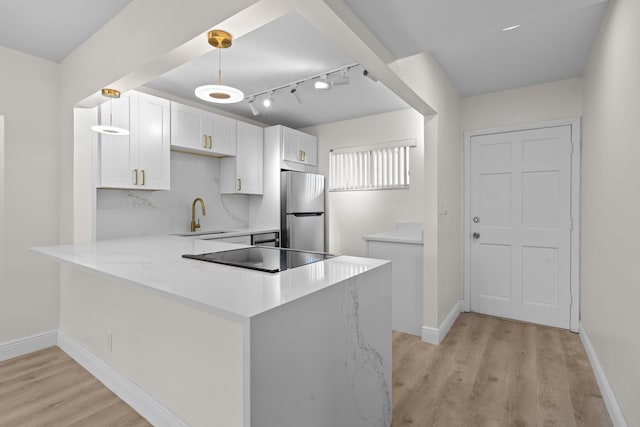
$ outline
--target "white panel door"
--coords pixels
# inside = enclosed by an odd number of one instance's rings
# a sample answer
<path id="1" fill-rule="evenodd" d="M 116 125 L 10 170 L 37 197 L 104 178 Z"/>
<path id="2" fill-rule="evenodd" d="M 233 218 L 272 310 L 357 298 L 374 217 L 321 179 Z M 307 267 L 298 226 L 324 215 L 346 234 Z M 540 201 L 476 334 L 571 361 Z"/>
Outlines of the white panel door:
<path id="1" fill-rule="evenodd" d="M 571 126 L 562 126 L 476 136 L 471 137 L 470 188 L 470 228 L 471 232 L 470 261 L 471 311 L 569 329 L 570 322 L 571 215 Z"/>

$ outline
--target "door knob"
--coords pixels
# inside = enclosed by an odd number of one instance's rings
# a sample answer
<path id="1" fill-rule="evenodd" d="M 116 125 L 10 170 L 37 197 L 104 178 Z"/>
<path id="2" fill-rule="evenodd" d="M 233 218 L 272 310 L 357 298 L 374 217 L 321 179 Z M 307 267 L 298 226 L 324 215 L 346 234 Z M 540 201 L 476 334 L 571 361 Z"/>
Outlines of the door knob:
<path id="1" fill-rule="evenodd" d="M 480 233 L 478 232 L 474 232 L 472 235 L 474 239 L 478 239 L 480 237 Z"/>

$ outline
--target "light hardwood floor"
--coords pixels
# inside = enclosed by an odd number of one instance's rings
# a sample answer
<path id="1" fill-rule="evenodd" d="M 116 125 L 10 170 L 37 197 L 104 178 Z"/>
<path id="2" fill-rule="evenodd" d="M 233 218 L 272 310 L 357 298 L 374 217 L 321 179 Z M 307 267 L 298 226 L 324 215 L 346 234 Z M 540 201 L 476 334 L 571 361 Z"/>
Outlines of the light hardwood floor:
<path id="1" fill-rule="evenodd" d="M 597 427 L 611 425 L 607 412 L 589 362 L 578 335 L 567 331 L 469 313 L 462 313 L 440 347 L 424 343 L 417 337 L 397 332 L 393 334 L 393 427 L 410 426 L 572 426 Z"/>
<path id="2" fill-rule="evenodd" d="M 9 360 L 0 363 L 0 427 L 34 426 L 66 426 L 82 427 L 117 426 L 128 427 L 149 426 L 150 424 L 116 396 L 96 379 L 57 347 L 53 347 Z"/>
<path id="3" fill-rule="evenodd" d="M 604 404 L 578 335 L 566 331 L 463 312 L 455 323 L 444 342 L 439 346 L 423 343 L 419 337 L 393 332 L 393 427 L 410 426 L 466 427 L 471 426 L 571 426 L 598 427 L 611 425 Z M 148 426 L 147 422 L 59 349 L 54 347 L 0 363 L 0 426 Z"/>

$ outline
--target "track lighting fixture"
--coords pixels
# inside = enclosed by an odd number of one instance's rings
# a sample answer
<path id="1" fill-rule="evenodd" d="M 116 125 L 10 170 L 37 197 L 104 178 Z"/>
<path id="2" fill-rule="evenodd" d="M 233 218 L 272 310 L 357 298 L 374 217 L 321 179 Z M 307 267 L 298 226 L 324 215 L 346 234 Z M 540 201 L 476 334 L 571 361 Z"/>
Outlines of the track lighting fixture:
<path id="1" fill-rule="evenodd" d="M 316 81 L 314 85 L 315 89 L 320 90 L 327 90 L 331 89 L 331 85 L 327 79 L 327 74 L 321 75 L 321 79 Z"/>
<path id="2" fill-rule="evenodd" d="M 297 83 L 295 83 L 291 85 L 290 93 L 293 98 L 298 104 L 302 104 L 302 101 L 297 91 Z"/>
<path id="3" fill-rule="evenodd" d="M 265 107 L 269 108 L 272 104 L 273 98 L 272 100 L 273 95 L 273 91 L 270 91 L 268 95 L 263 101 L 264 108 Z"/>
<path id="4" fill-rule="evenodd" d="M 259 111 L 255 105 L 254 103 L 255 99 L 254 97 L 251 97 L 248 102 L 249 107 L 253 115 L 255 116 L 259 115 Z"/>
<path id="5" fill-rule="evenodd" d="M 128 135 L 130 134 L 129 130 L 119 127 L 113 126 L 112 113 L 112 100 L 120 98 L 120 91 L 113 89 L 104 88 L 101 92 L 103 96 L 109 98 L 109 125 L 95 125 L 90 128 L 96 132 L 108 135 Z"/>
<path id="6" fill-rule="evenodd" d="M 314 81 L 314 87 L 319 90 L 330 90 L 334 85 L 344 85 L 349 84 L 349 71 L 353 68 L 359 66 L 358 62 L 323 73 L 319 75 L 314 75 L 263 91 L 254 93 L 245 97 L 249 105 L 249 108 L 254 116 L 261 114 L 256 105 L 255 100 L 263 96 L 262 101 L 263 105 L 267 108 L 271 106 L 273 102 L 273 97 L 276 92 L 288 89 L 289 93 L 296 103 L 302 104 L 302 100 L 298 91 L 298 86 L 306 82 Z M 368 72 L 364 71 L 363 75 L 367 76 Z"/>

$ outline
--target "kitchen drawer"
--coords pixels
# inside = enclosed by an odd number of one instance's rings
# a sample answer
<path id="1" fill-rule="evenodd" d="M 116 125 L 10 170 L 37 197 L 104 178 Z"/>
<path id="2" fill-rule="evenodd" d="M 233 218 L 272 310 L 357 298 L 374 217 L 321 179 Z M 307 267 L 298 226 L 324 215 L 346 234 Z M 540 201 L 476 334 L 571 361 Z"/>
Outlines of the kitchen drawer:
<path id="1" fill-rule="evenodd" d="M 260 246 L 267 246 L 278 247 L 280 246 L 279 237 L 279 232 L 272 232 L 268 233 L 252 234 L 251 237 L 251 245 Z"/>

